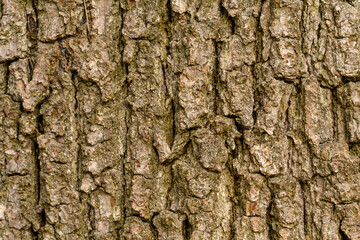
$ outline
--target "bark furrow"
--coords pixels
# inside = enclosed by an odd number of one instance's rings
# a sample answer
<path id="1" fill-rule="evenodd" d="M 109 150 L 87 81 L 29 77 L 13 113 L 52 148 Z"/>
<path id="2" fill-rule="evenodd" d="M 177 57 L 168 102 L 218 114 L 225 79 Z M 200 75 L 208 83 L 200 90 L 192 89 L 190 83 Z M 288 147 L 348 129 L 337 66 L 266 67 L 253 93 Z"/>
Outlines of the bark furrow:
<path id="1" fill-rule="evenodd" d="M 331 240 L 360 239 L 360 0 L 0 0 L 0 239 L 90 239 L 159 240 L 242 239 L 326 239 Z"/>

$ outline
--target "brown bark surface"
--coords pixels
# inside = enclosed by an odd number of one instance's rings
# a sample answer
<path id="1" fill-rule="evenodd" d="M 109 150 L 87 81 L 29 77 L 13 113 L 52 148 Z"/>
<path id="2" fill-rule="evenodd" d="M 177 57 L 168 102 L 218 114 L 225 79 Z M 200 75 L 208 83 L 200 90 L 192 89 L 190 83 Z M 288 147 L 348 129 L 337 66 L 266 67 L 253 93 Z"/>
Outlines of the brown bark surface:
<path id="1" fill-rule="evenodd" d="M 0 0 L 0 239 L 74 240 L 79 239 L 165 240 L 236 239 L 261 240 L 273 239 L 294 240 L 360 240 L 360 0 L 66 0 Z"/>

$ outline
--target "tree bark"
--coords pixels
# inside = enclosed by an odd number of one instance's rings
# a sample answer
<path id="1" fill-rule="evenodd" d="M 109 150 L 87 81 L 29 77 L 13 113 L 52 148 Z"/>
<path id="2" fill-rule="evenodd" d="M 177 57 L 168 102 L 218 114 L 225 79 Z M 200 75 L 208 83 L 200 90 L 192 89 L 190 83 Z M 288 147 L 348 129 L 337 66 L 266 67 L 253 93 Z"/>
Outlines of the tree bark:
<path id="1" fill-rule="evenodd" d="M 103 239 L 150 240 L 247 239 L 251 240 L 278 239 L 324 239 L 333 240 L 360 239 L 360 14 L 360 0 L 84 0 L 0 0 L 0 239 Z"/>

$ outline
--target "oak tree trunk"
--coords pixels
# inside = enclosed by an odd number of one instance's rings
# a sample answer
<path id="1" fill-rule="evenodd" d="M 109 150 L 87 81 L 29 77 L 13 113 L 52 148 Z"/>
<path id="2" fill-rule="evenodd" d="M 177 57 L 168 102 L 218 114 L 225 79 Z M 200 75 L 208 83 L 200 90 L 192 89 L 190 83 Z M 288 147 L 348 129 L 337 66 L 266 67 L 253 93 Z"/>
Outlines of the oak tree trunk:
<path id="1" fill-rule="evenodd" d="M 331 240 L 360 239 L 360 0 L 67 0 L 0 0 L 0 239 L 82 240 L 87 239 L 161 240 L 240 239 L 256 240 L 277 239 Z"/>

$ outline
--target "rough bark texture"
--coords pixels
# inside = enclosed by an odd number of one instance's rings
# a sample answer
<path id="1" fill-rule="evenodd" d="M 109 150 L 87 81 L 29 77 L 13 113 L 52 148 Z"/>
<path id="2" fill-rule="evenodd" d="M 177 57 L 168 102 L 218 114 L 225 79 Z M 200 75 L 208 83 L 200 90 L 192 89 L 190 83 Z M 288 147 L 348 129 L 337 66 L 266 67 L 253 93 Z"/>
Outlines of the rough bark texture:
<path id="1" fill-rule="evenodd" d="M 0 0 L 0 239 L 94 239 L 159 240 L 242 239 L 256 240 L 277 239 L 324 239 L 335 240 L 360 239 L 360 0 L 67 0 Z"/>

